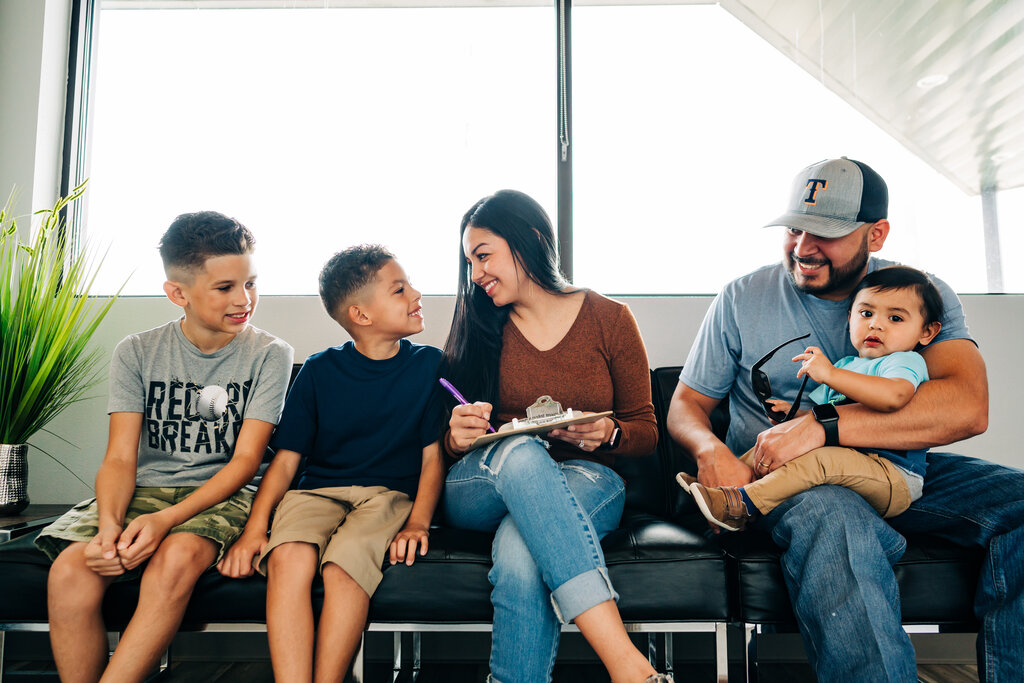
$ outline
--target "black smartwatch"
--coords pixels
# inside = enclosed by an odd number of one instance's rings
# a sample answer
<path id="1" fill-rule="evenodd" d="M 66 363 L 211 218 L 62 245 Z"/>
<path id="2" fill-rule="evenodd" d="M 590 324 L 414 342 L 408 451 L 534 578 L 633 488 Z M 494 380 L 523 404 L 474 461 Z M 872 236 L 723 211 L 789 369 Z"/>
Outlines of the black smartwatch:
<path id="1" fill-rule="evenodd" d="M 834 405 L 828 403 L 812 406 L 812 412 L 814 417 L 823 427 L 825 434 L 825 446 L 830 447 L 839 446 L 838 423 L 839 415 Z"/>
<path id="2" fill-rule="evenodd" d="M 617 422 L 613 419 L 610 418 L 613 424 L 613 430 L 607 443 L 602 445 L 602 448 L 606 450 L 612 450 L 618 447 L 621 437 L 621 430 Z"/>

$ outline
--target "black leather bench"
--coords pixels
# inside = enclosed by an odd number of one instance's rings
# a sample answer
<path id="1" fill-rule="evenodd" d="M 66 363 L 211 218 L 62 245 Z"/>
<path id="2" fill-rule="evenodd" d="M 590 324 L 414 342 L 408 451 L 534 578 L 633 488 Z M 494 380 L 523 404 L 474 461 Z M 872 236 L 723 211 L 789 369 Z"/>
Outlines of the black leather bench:
<path id="1" fill-rule="evenodd" d="M 630 630 L 648 634 L 651 649 L 662 640 L 657 634 L 703 630 L 715 632 L 717 680 L 727 680 L 726 623 L 733 620 L 734 608 L 730 603 L 727 558 L 717 540 L 706 538 L 699 526 L 694 530 L 669 520 L 676 499 L 675 464 L 667 459 L 673 452 L 661 447 L 647 458 L 623 459 L 616 465 L 627 484 L 626 512 L 620 526 L 602 541 L 610 577 L 620 596 L 619 609 Z M 489 602 L 490 534 L 441 528 L 432 529 L 429 552 L 412 566 L 386 567 L 381 585 L 372 600 L 367 630 L 416 634 L 428 631 L 489 631 L 493 611 Z M 260 577 L 232 581 L 210 570 L 200 578 L 185 615 L 181 630 L 200 631 L 244 631 L 265 629 L 265 580 Z M 0 605 L 0 639 L 6 631 L 29 630 L 46 631 L 46 560 L 26 536 L 0 546 L 0 581 L 5 596 Z M 138 581 L 113 584 L 104 601 L 105 620 L 111 631 L 123 630 L 138 600 Z M 354 664 L 355 680 L 363 680 L 361 650 Z M 672 663 L 671 638 L 664 638 L 664 660 Z M 663 417 L 665 408 L 655 390 L 658 414 Z M 316 603 L 323 599 L 321 591 L 315 591 Z"/>
<path id="2" fill-rule="evenodd" d="M 681 367 L 667 367 L 652 371 L 652 385 L 660 432 L 658 451 L 645 458 L 622 460 L 616 466 L 627 482 L 626 512 L 620 526 L 603 541 L 610 577 L 620 596 L 619 608 L 629 629 L 648 634 L 653 646 L 659 641 L 657 634 L 701 630 L 715 631 L 717 680 L 727 680 L 726 623 L 741 624 L 747 637 L 748 678 L 756 677 L 756 633 L 765 625 L 794 631 L 796 626 L 779 563 L 780 549 L 765 535 L 754 531 L 711 538 L 691 499 L 673 481 L 675 471 L 695 471 L 692 459 L 669 438 L 663 422 Z M 490 534 L 441 528 L 432 529 L 429 553 L 411 566 L 386 567 L 381 586 L 372 599 L 367 631 L 394 632 L 396 648 L 401 642 L 397 634 L 433 631 L 489 631 L 492 612 L 489 600 Z M 943 630 L 977 631 L 972 605 L 982 554 L 934 538 L 912 537 L 896 571 L 901 593 L 903 623 L 907 625 L 939 625 Z M 46 560 L 26 536 L 0 546 L 0 668 L 4 631 L 46 631 Z M 265 631 L 265 582 L 261 577 L 232 581 L 212 571 L 202 575 L 185 615 L 182 631 Z M 138 602 L 138 582 L 114 584 L 103 603 L 109 630 L 122 630 Z M 729 419 L 723 403 L 712 419 L 716 431 L 723 435 Z M 355 680 L 363 680 L 361 651 L 354 665 Z M 666 660 L 671 663 L 671 638 L 664 638 Z M 323 599 L 318 589 L 314 600 Z"/>

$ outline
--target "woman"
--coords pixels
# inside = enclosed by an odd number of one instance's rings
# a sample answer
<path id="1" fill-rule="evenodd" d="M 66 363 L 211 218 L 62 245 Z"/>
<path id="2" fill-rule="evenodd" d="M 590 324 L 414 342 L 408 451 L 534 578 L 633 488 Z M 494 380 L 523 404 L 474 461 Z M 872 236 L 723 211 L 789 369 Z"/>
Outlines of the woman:
<path id="1" fill-rule="evenodd" d="M 651 396 L 647 356 L 636 323 L 627 307 L 595 293 L 570 286 L 560 274 L 554 232 L 545 211 L 531 198 L 520 192 L 504 190 L 477 202 L 464 216 L 461 227 L 463 255 L 455 313 L 445 352 L 446 375 L 476 403 L 455 407 L 444 442 L 448 454 L 457 459 L 446 479 L 445 512 L 454 527 L 495 532 L 490 575 L 494 616 L 490 665 L 492 683 L 533 683 L 550 680 L 562 623 L 574 621 L 603 662 L 614 683 L 636 683 L 672 680 L 657 673 L 629 639 L 618 612 L 599 540 L 618 525 L 624 502 L 623 480 L 609 467 L 614 455 L 647 456 L 656 447 L 657 433 Z M 514 435 L 473 450 L 473 441 L 490 427 L 521 416 L 540 395 L 550 395 L 565 407 L 590 412 L 613 410 L 615 416 L 552 431 L 544 438 Z"/>

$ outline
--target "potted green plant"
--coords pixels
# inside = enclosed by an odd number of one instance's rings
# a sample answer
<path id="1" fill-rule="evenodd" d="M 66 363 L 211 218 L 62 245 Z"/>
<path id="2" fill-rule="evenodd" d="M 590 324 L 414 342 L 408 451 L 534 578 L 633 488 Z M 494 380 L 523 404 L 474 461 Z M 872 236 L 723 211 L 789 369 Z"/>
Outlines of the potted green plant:
<path id="1" fill-rule="evenodd" d="M 28 440 L 70 405 L 84 398 L 85 392 L 99 381 L 97 367 L 102 355 L 98 349 L 87 350 L 87 344 L 118 295 L 104 300 L 88 297 L 101 261 L 84 249 L 73 252 L 62 229 L 62 211 L 84 194 L 85 182 L 51 208 L 35 212 L 42 218 L 31 240 L 22 240 L 13 211 L 14 192 L 0 213 L 0 514 L 15 514 L 27 506 Z"/>

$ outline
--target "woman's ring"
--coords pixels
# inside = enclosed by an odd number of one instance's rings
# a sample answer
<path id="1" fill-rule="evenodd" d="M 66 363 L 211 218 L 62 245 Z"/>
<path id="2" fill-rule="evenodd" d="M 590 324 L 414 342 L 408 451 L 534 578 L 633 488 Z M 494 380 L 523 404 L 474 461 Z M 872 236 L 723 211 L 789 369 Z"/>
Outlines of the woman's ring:
<path id="1" fill-rule="evenodd" d="M 585 445 L 585 441 L 582 439 L 581 439 L 578 444 L 578 446 L 580 449 L 584 449 Z"/>
<path id="2" fill-rule="evenodd" d="M 762 468 L 766 468 L 765 464 L 763 460 L 762 460 L 758 462 L 758 466 Z"/>

